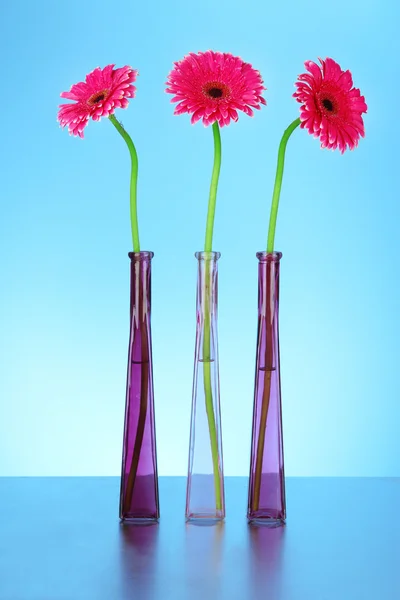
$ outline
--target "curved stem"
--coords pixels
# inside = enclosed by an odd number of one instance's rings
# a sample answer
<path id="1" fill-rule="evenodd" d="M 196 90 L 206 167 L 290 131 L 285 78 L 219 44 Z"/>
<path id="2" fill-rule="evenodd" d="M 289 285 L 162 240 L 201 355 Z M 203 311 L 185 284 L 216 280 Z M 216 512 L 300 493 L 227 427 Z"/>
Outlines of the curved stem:
<path id="1" fill-rule="evenodd" d="M 267 299 L 265 320 L 266 332 L 266 339 L 264 363 L 265 374 L 264 375 L 261 410 L 259 426 L 254 482 L 254 493 L 252 507 L 252 511 L 258 511 L 260 498 L 265 441 L 266 430 L 271 388 L 271 378 L 273 367 L 272 363 L 273 357 L 272 351 L 273 337 L 271 310 L 270 302 Z M 292 133 L 300 124 L 300 119 L 296 118 L 288 127 L 284 132 L 279 147 L 277 165 L 271 208 L 268 234 L 267 249 L 268 254 L 274 252 L 274 244 L 277 216 L 284 169 L 285 154 L 288 141 Z M 266 297 L 270 299 L 271 289 L 271 266 L 267 267 L 266 290 Z"/>
<path id="2" fill-rule="evenodd" d="M 214 141 L 214 161 L 211 182 L 210 188 L 208 209 L 207 218 L 204 251 L 207 252 L 212 252 L 212 241 L 214 224 L 216 201 L 218 184 L 221 164 L 221 138 L 218 123 L 217 121 L 212 125 Z"/>
<path id="3" fill-rule="evenodd" d="M 134 252 L 140 252 L 140 247 L 137 212 L 137 190 L 138 168 L 138 158 L 135 146 L 131 138 L 122 125 L 115 117 L 114 115 L 110 115 L 109 119 L 126 142 L 131 156 L 131 169 L 130 192 L 130 214 L 132 235 L 133 249 Z"/>
<path id="4" fill-rule="evenodd" d="M 270 216 L 268 235 L 267 250 L 268 253 L 273 252 L 274 246 L 275 233 L 279 201 L 283 175 L 286 146 L 289 139 L 294 130 L 300 125 L 300 119 L 296 118 L 284 132 L 279 146 L 277 166 Z"/>
<path id="5" fill-rule="evenodd" d="M 222 509 L 222 499 L 220 477 L 220 466 L 217 435 L 213 399 L 211 380 L 211 308 L 212 300 L 211 295 L 212 283 L 210 280 L 210 260 L 206 258 L 205 269 L 204 324 L 203 351 L 203 366 L 204 388 L 206 409 L 210 438 L 213 467 L 216 507 L 217 511 Z M 210 188 L 204 251 L 211 252 L 216 203 L 217 192 L 221 163 L 221 140 L 218 122 L 213 123 L 214 153 L 214 161 Z"/>

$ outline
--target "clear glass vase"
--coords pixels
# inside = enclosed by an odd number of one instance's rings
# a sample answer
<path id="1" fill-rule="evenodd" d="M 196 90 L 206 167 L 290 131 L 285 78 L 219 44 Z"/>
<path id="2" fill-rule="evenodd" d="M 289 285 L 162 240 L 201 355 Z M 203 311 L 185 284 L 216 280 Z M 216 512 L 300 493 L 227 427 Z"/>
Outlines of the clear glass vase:
<path id="1" fill-rule="evenodd" d="M 153 252 L 128 253 L 131 262 L 130 305 L 130 337 L 129 342 L 124 430 L 119 515 L 122 520 L 131 521 L 157 521 L 159 517 L 159 505 L 153 389 L 151 324 L 151 261 Z"/>
<path id="2" fill-rule="evenodd" d="M 186 506 L 186 520 L 217 521 L 224 519 L 225 511 L 222 444 L 219 385 L 217 317 L 218 270 L 217 263 L 221 253 L 213 252 L 197 252 L 195 255 L 198 261 L 196 325 L 196 336 L 189 453 Z"/>
<path id="3" fill-rule="evenodd" d="M 260 524 L 278 526 L 284 523 L 286 515 L 283 443 L 280 374 L 278 312 L 279 314 L 279 277 L 281 253 L 277 252 L 272 253 L 260 252 L 256 254 L 258 259 L 258 326 L 253 417 L 248 506 L 247 518 Z"/>

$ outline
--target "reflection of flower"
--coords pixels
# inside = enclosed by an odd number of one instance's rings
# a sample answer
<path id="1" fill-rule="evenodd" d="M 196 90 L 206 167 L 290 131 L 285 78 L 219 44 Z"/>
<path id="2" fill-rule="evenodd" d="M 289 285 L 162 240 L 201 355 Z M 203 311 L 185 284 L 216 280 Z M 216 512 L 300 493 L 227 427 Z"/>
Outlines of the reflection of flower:
<path id="1" fill-rule="evenodd" d="M 205 52 L 191 53 L 175 64 L 167 80 L 167 92 L 173 94 L 172 102 L 178 102 L 173 114 L 192 113 L 191 123 L 202 119 L 205 126 L 218 122 L 220 126 L 228 125 L 231 119 L 236 122 L 238 118 L 237 110 L 241 110 L 250 116 L 254 115 L 252 108 L 260 109 L 260 104 L 267 104 L 261 94 L 265 88 L 260 73 L 249 64 L 229 53 L 214 52 L 210 50 Z"/>
<path id="2" fill-rule="evenodd" d="M 114 69 L 114 65 L 110 64 L 103 69 L 97 68 L 86 76 L 86 81 L 73 85 L 69 92 L 62 92 L 60 97 L 76 101 L 74 104 L 63 104 L 59 106 L 58 119 L 62 127 L 68 126 L 69 133 L 84 138 L 83 131 L 90 117 L 96 121 L 113 114 L 116 108 L 126 108 L 128 104 L 128 98 L 134 98 L 136 88 L 132 84 L 136 79 L 137 71 L 128 66 Z"/>
<path id="3" fill-rule="evenodd" d="M 334 149 L 339 148 L 342 153 L 346 150 L 347 146 L 352 150 L 357 146 L 360 136 L 364 137 L 364 124 L 361 114 L 367 112 L 367 107 L 364 97 L 360 95 L 360 90 L 354 87 L 350 71 L 344 71 L 331 57 L 324 60 L 319 59 L 322 67 L 311 61 L 306 61 L 305 65 L 308 72 L 299 76 L 295 84 L 297 89 L 293 96 L 302 104 L 300 112 L 301 127 L 307 129 L 310 134 L 320 138 L 322 148 Z"/>

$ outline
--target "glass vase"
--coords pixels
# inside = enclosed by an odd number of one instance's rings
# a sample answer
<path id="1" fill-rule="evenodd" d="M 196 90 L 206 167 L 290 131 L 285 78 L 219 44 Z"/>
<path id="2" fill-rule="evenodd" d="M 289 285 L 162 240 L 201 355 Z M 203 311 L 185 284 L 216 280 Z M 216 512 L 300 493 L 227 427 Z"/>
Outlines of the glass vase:
<path id="1" fill-rule="evenodd" d="M 258 264 L 258 322 L 252 436 L 247 518 L 260 524 L 278 526 L 284 523 L 286 515 L 283 443 L 281 399 L 279 345 L 279 277 L 281 253 L 277 252 L 271 253 L 257 252 Z"/>
<path id="2" fill-rule="evenodd" d="M 159 517 L 159 505 L 153 387 L 151 321 L 151 260 L 155 254 L 144 252 L 129 253 L 131 278 L 130 283 L 130 336 L 129 341 L 123 449 L 119 515 L 122 520 L 138 522 L 157 521 Z"/>
<path id="3" fill-rule="evenodd" d="M 197 252 L 195 255 L 198 261 L 196 321 L 196 334 L 189 451 L 186 505 L 186 520 L 217 521 L 224 519 L 225 511 L 220 403 L 218 352 L 217 316 L 218 271 L 217 262 L 221 253 L 213 252 Z"/>

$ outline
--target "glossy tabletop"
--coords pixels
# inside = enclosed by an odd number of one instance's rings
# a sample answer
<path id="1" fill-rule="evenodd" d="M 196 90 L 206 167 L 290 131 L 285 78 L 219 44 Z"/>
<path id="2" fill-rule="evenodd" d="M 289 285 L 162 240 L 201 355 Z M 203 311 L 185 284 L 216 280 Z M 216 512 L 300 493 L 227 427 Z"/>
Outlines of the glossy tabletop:
<path id="1" fill-rule="evenodd" d="M 400 600 L 400 479 L 374 478 L 287 478 L 287 523 L 285 527 L 271 529 L 249 526 L 246 521 L 247 479 L 238 477 L 226 478 L 226 522 L 213 526 L 198 526 L 184 522 L 185 478 L 160 477 L 161 520 L 159 524 L 148 526 L 122 525 L 118 519 L 119 479 L 113 477 L 83 478 L 0 478 L 0 600 L 7 600 L 266 600 Z"/>

